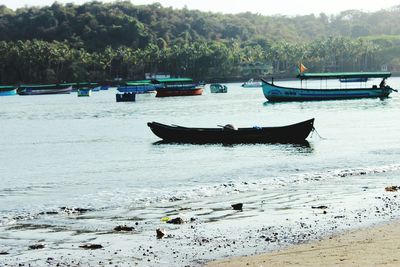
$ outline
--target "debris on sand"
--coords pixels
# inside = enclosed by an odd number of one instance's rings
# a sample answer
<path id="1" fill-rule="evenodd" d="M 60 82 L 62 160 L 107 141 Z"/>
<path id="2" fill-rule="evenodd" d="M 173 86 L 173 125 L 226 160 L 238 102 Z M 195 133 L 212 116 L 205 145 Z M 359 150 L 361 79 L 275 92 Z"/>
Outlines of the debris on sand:
<path id="1" fill-rule="evenodd" d="M 167 223 L 172 224 L 183 224 L 184 222 L 184 220 L 182 218 L 178 217 L 167 221 Z"/>
<path id="2" fill-rule="evenodd" d="M 390 192 L 395 192 L 399 190 L 400 190 L 400 186 L 389 186 L 385 188 L 385 191 Z"/>
<path id="3" fill-rule="evenodd" d="M 59 209 L 63 212 L 70 214 L 83 214 L 89 211 L 92 211 L 92 209 L 80 208 L 71 207 L 73 208 L 63 207 L 62 207 Z"/>
<path id="4" fill-rule="evenodd" d="M 231 207 L 235 210 L 240 210 L 240 212 L 243 208 L 243 203 L 239 203 L 235 204 L 232 204 Z"/>
<path id="5" fill-rule="evenodd" d="M 328 207 L 324 205 L 320 205 L 322 206 L 313 206 L 310 208 L 315 209 L 327 209 Z"/>
<path id="6" fill-rule="evenodd" d="M 103 248 L 103 246 L 99 244 L 83 244 L 85 245 L 81 245 L 78 247 L 85 249 L 89 249 L 93 250 L 95 249 L 99 249 Z"/>
<path id="7" fill-rule="evenodd" d="M 30 244 L 29 249 L 33 250 L 38 249 L 43 249 L 45 246 L 42 244 L 34 244 L 36 245 L 31 245 Z"/>
<path id="8" fill-rule="evenodd" d="M 134 230 L 136 228 L 132 227 L 131 227 L 124 225 L 123 226 L 121 225 L 116 227 L 115 226 L 114 231 L 123 232 L 129 232 Z"/>
<path id="9" fill-rule="evenodd" d="M 156 228 L 156 235 L 158 239 L 160 239 L 164 237 L 166 233 L 164 229 L 162 229 L 158 228 L 157 230 Z"/>

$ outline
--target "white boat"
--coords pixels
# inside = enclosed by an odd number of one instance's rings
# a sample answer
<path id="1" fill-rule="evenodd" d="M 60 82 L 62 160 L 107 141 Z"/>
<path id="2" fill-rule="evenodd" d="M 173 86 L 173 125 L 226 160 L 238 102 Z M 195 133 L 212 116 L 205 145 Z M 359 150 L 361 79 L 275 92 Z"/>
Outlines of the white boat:
<path id="1" fill-rule="evenodd" d="M 250 80 L 242 84 L 241 86 L 245 88 L 255 88 L 262 87 L 262 82 L 257 82 L 253 80 L 255 79 L 250 79 Z"/>

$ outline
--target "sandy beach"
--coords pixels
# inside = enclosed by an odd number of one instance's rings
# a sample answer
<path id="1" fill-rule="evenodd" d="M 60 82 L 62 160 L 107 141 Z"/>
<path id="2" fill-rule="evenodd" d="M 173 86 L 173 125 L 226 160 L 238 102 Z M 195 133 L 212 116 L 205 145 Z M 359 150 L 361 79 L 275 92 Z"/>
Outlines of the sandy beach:
<path id="1" fill-rule="evenodd" d="M 370 228 L 362 229 L 345 233 L 315 242 L 292 246 L 275 252 L 245 257 L 238 257 L 210 262 L 206 266 L 300 266 L 400 266 L 400 222 L 395 222 Z"/>

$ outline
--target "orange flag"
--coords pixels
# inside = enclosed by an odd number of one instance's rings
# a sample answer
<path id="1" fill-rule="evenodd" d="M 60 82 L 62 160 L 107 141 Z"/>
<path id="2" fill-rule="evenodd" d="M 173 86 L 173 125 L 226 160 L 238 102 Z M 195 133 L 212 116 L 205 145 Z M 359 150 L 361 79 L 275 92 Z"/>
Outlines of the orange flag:
<path id="1" fill-rule="evenodd" d="M 302 73 L 308 70 L 302 63 L 300 63 L 299 68 L 299 72 Z"/>

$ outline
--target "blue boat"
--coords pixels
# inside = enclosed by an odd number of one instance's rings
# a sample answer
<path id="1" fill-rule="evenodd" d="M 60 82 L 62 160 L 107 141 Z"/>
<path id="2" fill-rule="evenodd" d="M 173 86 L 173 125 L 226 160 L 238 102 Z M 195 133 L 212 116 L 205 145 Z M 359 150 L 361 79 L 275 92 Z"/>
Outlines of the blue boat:
<path id="1" fill-rule="evenodd" d="M 0 96 L 9 96 L 16 95 L 17 93 L 17 88 L 14 86 L 0 86 Z"/>
<path id="2" fill-rule="evenodd" d="M 126 83 L 120 86 L 118 86 L 117 90 L 122 93 L 131 93 L 140 94 L 151 93 L 155 93 L 156 87 L 155 85 L 151 83 L 151 80 L 142 80 L 140 81 L 126 82 Z"/>
<path id="3" fill-rule="evenodd" d="M 392 75 L 390 72 L 361 72 L 359 73 L 302 73 L 297 76 L 302 80 L 313 79 L 338 79 L 361 78 L 382 78 L 382 81 L 379 86 L 375 85 L 371 87 L 359 88 L 345 88 L 323 89 L 292 88 L 275 85 L 273 79 L 271 83 L 263 79 L 262 80 L 262 86 L 264 95 L 270 102 L 295 101 L 309 101 L 350 99 L 365 98 L 384 98 L 389 96 L 392 91 L 398 91 L 385 84 L 385 80 Z"/>

